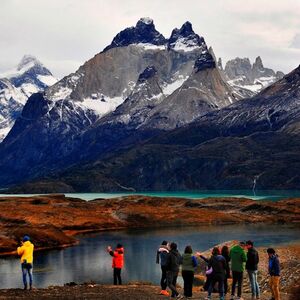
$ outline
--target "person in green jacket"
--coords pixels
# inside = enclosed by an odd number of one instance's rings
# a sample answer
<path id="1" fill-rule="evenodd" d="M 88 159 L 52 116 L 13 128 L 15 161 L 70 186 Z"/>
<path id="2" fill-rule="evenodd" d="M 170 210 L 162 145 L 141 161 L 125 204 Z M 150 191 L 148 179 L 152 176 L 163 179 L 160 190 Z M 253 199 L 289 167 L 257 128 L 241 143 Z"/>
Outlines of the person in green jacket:
<path id="1" fill-rule="evenodd" d="M 242 296 L 243 274 L 243 273 L 245 269 L 245 265 L 247 260 L 247 256 L 245 250 L 244 250 L 246 246 L 244 242 L 240 242 L 239 244 L 232 247 L 230 251 L 231 266 L 233 282 L 232 283 L 231 299 L 233 300 L 235 296 L 235 292 L 236 284 L 238 284 L 238 296 L 237 300 L 242 300 L 241 296 Z"/>
<path id="2" fill-rule="evenodd" d="M 182 275 L 184 282 L 184 296 L 187 298 L 192 298 L 192 293 L 194 277 L 194 273 L 195 269 L 197 266 L 197 261 L 196 257 L 192 255 L 193 251 L 192 248 L 189 244 L 185 249 L 184 253 L 182 256 Z"/>

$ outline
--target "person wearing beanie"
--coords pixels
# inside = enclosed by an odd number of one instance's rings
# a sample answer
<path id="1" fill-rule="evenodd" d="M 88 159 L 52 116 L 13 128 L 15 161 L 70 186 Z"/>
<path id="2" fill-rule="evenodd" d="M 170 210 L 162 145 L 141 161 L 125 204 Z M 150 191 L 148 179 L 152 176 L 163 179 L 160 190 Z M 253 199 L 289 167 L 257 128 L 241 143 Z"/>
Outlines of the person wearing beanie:
<path id="1" fill-rule="evenodd" d="M 21 246 L 17 248 L 17 254 L 22 257 L 21 258 L 21 265 L 23 282 L 24 286 L 24 290 L 28 290 L 27 279 L 27 274 L 29 278 L 29 287 L 30 291 L 32 289 L 33 279 L 32 275 L 33 263 L 33 257 L 34 245 L 31 243 L 29 235 L 25 235 L 22 240 L 21 245 Z"/>
<path id="2" fill-rule="evenodd" d="M 267 252 L 269 259 L 269 263 L 268 268 L 270 277 L 269 281 L 269 285 L 271 290 L 272 296 L 272 300 L 280 300 L 279 283 L 280 285 L 280 264 L 278 256 L 273 248 L 269 248 L 268 247 Z"/>

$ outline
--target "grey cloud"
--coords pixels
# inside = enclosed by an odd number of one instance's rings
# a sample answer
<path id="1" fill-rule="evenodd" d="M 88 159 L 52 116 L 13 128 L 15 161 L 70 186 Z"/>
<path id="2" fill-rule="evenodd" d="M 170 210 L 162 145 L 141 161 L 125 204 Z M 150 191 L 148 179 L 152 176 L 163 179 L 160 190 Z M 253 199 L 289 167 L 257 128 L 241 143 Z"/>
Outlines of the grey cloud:
<path id="1" fill-rule="evenodd" d="M 291 48 L 295 48 L 300 49 L 300 33 L 297 33 L 294 37 L 292 41 L 290 46 Z"/>
<path id="2" fill-rule="evenodd" d="M 238 56 L 243 57 L 247 56 L 254 57 L 260 55 L 267 61 L 266 66 L 289 72 L 295 61 L 294 56 L 298 53 L 290 55 L 290 39 L 278 47 L 278 41 L 268 40 L 254 31 L 250 34 L 242 30 L 244 24 L 257 26 L 263 21 L 267 28 L 263 28 L 266 36 L 268 27 L 275 28 L 279 35 L 286 38 L 297 35 L 299 26 L 300 15 L 299 2 L 292 0 L 281 2 L 274 0 L 270 6 L 270 1 L 258 0 L 253 0 L 245 5 L 244 1 L 202 0 L 164 0 L 126 0 L 85 0 L 1 0 L 0 21 L 0 72 L 18 63 L 19 59 L 26 53 L 35 55 L 58 77 L 62 77 L 75 70 L 86 61 L 107 46 L 118 32 L 126 27 L 134 25 L 140 17 L 147 16 L 153 18 L 157 29 L 165 36 L 169 36 L 173 28 L 179 27 L 187 20 L 191 21 L 196 32 L 204 37 L 207 43 L 213 47 L 216 54 L 225 60 Z M 296 43 L 291 45 L 299 45 L 296 38 Z"/>

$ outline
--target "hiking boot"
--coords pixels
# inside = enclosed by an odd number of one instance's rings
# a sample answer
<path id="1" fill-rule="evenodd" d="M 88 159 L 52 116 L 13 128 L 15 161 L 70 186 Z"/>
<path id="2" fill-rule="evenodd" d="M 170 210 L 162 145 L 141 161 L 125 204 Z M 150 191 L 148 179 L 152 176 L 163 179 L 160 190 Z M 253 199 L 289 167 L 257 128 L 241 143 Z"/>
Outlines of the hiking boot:
<path id="1" fill-rule="evenodd" d="M 27 290 L 27 285 L 25 285 L 23 289 L 26 290 Z"/>
<path id="2" fill-rule="evenodd" d="M 160 295 L 169 296 L 170 296 L 169 292 L 166 290 L 161 290 Z"/>

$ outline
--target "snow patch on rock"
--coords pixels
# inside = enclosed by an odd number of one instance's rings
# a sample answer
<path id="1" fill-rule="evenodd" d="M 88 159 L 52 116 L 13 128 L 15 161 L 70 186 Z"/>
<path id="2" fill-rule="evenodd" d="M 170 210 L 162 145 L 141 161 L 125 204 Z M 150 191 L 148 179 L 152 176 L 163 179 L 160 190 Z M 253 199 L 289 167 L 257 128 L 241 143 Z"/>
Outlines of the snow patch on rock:
<path id="1" fill-rule="evenodd" d="M 43 83 L 48 86 L 50 86 L 54 85 L 57 81 L 57 79 L 55 77 L 48 75 L 49 76 L 45 75 L 47 76 L 43 75 L 39 75 L 37 76 L 38 80 L 39 80 Z"/>
<path id="2" fill-rule="evenodd" d="M 139 47 L 140 47 L 144 50 L 166 50 L 166 46 L 164 45 L 156 45 L 148 43 L 139 43 L 135 45 Z"/>
<path id="3" fill-rule="evenodd" d="M 70 96 L 71 92 L 72 94 L 72 89 L 69 88 L 64 86 L 65 87 L 60 87 L 60 89 L 55 92 L 51 97 L 51 100 L 57 101 L 58 100 L 65 99 Z"/>
<path id="4" fill-rule="evenodd" d="M 200 46 L 194 41 L 187 38 L 181 38 L 179 39 L 178 39 L 173 47 L 173 50 L 176 51 L 180 51 L 187 52 L 194 51 L 196 49 L 200 49 Z"/>
<path id="5" fill-rule="evenodd" d="M 188 76 L 186 77 L 179 75 L 177 80 L 176 80 L 171 83 L 166 83 L 162 85 L 163 94 L 167 96 L 170 95 L 177 89 L 187 80 Z"/>
<path id="6" fill-rule="evenodd" d="M 84 101 L 81 102 L 77 102 L 77 104 L 84 108 L 88 109 L 93 111 L 100 116 L 102 116 L 106 114 L 115 110 L 118 106 L 124 102 L 124 100 L 122 97 L 118 97 L 110 98 L 103 95 L 97 98 L 93 97 L 93 98 L 89 97 L 82 100 Z"/>

